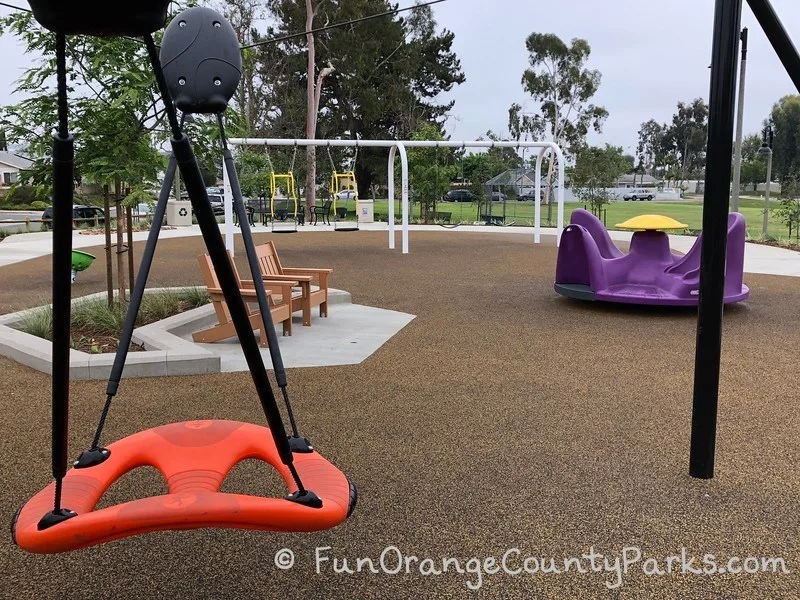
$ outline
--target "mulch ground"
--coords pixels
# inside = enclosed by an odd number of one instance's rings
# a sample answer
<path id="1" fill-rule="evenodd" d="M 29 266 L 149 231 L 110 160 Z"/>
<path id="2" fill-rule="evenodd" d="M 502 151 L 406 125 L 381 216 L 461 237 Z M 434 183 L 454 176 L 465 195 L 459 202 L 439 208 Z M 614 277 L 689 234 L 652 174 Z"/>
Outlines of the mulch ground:
<path id="1" fill-rule="evenodd" d="M 384 233 L 273 236 L 285 266 L 333 266 L 332 286 L 350 291 L 355 302 L 414 314 L 418 317 L 361 365 L 289 370 L 290 394 L 303 433 L 359 486 L 359 504 L 347 523 L 324 533 L 297 534 L 228 530 L 154 532 L 65 555 L 46 556 L 23 553 L 6 536 L 0 546 L 0 596 L 7 598 L 461 598 L 474 594 L 465 584 L 479 580 L 472 572 L 422 576 L 412 560 L 412 573 L 333 573 L 333 559 L 378 558 L 391 545 L 407 556 L 432 559 L 501 557 L 511 548 L 509 568 L 521 567 L 525 556 L 562 560 L 595 551 L 614 560 L 625 547 L 640 549 L 642 557 L 614 591 L 615 573 L 588 573 L 484 574 L 479 597 L 501 598 L 800 598 L 800 412 L 798 406 L 799 279 L 746 275 L 752 298 L 725 311 L 715 479 L 698 481 L 687 474 L 697 313 L 605 306 L 566 300 L 551 290 L 557 250 L 552 246 L 534 247 L 527 236 L 455 233 L 412 232 L 410 255 L 387 249 Z M 106 426 L 106 442 L 172 421 L 210 417 L 265 422 L 248 373 L 124 380 Z M 8 521 L 19 506 L 49 482 L 49 377 L 0 357 L 0 449 L 0 506 Z M 641 562 L 654 558 L 662 571 L 683 548 L 701 569 L 703 554 L 713 554 L 720 565 L 730 557 L 783 557 L 791 574 L 685 574 L 673 559 L 671 575 L 644 575 Z M 49 257 L 0 268 L 0 313 L 49 299 Z M 201 284 L 195 258 L 204 249 L 199 237 L 160 241 L 150 286 Z M 71 389 L 70 450 L 75 455 L 90 442 L 104 399 L 105 382 L 74 382 Z M 132 472 L 113 486 L 102 505 L 160 493 L 165 485 L 151 468 Z M 276 492 L 275 475 L 265 466 L 244 463 L 234 469 L 224 489 L 254 494 Z M 100 252 L 97 263 L 73 285 L 75 296 L 103 290 L 105 274 Z M 274 554 L 284 547 L 294 550 L 297 562 L 289 572 L 274 567 Z M 315 548 L 331 560 L 315 571 Z M 387 569 L 395 565 L 392 550 L 385 555 Z"/>

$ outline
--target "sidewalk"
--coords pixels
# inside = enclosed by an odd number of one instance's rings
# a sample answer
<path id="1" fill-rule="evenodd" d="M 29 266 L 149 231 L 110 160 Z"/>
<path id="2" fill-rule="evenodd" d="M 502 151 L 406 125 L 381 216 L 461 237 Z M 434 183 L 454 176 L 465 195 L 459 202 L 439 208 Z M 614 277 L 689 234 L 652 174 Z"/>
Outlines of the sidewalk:
<path id="1" fill-rule="evenodd" d="M 800 252 L 781 248 L 747 242 L 745 249 L 745 273 L 800 277 Z M 0 267 L 50 254 L 52 250 L 52 231 L 11 235 L 0 243 Z M 529 227 L 497 227 L 464 225 L 453 229 L 444 228 L 434 225 L 411 225 L 409 236 L 409 250 L 413 253 L 415 231 L 437 231 L 443 234 L 474 233 L 521 235 L 529 236 L 533 246 L 533 230 Z M 199 225 L 188 227 L 162 230 L 158 240 L 201 235 Z M 73 249 L 104 245 L 104 235 L 82 235 L 76 233 L 73 237 Z M 682 252 L 687 252 L 697 238 L 690 236 L 670 235 L 672 249 Z M 299 233 L 324 233 L 334 231 L 332 226 L 300 226 Z M 388 225 L 384 223 L 360 224 L 360 230 L 388 232 Z M 615 241 L 630 242 L 632 232 L 609 231 Z M 542 239 L 555 236 L 555 228 L 541 228 Z M 149 232 L 134 232 L 134 241 L 145 241 Z M 254 233 L 270 232 L 269 228 L 258 226 L 253 229 Z M 396 224 L 397 248 L 400 247 L 400 226 Z M 241 232 L 235 228 L 236 236 Z M 223 225 L 220 229 L 224 235 Z"/>

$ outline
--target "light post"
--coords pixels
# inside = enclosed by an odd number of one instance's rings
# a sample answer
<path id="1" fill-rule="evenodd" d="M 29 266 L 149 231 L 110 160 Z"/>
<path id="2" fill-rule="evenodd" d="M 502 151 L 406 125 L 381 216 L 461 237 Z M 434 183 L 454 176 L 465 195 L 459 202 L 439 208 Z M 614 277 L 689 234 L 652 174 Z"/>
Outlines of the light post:
<path id="1" fill-rule="evenodd" d="M 745 26 L 741 32 L 740 38 L 741 42 L 741 63 L 739 81 L 738 108 L 734 164 L 731 205 L 731 210 L 738 213 L 739 207 L 742 152 L 743 119 L 744 111 L 745 85 L 747 54 L 748 30 Z"/>
<path id="2" fill-rule="evenodd" d="M 766 239 L 768 227 L 769 209 L 769 205 L 771 182 L 772 159 L 773 153 L 772 149 L 774 134 L 770 125 L 764 129 L 762 145 L 758 152 L 760 156 L 766 156 L 767 160 L 766 186 L 765 191 L 765 199 L 762 230 L 762 239 Z"/>

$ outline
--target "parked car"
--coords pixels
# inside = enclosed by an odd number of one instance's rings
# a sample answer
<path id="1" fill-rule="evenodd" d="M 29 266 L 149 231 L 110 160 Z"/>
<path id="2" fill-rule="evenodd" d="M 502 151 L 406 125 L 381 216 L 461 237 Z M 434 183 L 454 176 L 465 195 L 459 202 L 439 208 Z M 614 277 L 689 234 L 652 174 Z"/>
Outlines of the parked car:
<path id="1" fill-rule="evenodd" d="M 73 228 L 77 228 L 80 224 L 87 223 L 93 225 L 96 218 L 97 224 L 101 225 L 105 223 L 105 214 L 102 208 L 86 205 L 75 205 L 73 208 Z M 53 205 L 47 207 L 41 215 L 42 225 L 43 230 L 52 228 L 53 212 Z"/>
<path id="2" fill-rule="evenodd" d="M 224 196 L 218 193 L 214 194 L 210 193 L 208 195 L 210 204 L 215 215 L 224 215 Z"/>
<path id="3" fill-rule="evenodd" d="M 623 201 L 635 201 L 637 200 L 642 201 L 652 201 L 655 195 L 652 190 L 642 189 L 631 189 L 631 190 L 623 194 Z"/>
<path id="4" fill-rule="evenodd" d="M 536 196 L 535 191 L 536 190 L 529 190 L 524 193 L 517 196 L 517 200 L 520 201 L 534 201 Z"/>
<path id="5" fill-rule="evenodd" d="M 495 202 L 505 202 L 507 198 L 506 194 L 499 192 L 496 191 L 491 193 L 491 200 Z"/>
<path id="6" fill-rule="evenodd" d="M 447 192 L 444 199 L 445 201 L 454 202 L 474 202 L 476 198 L 474 194 L 468 190 L 462 189 L 457 190 L 452 190 Z"/>
<path id="7" fill-rule="evenodd" d="M 342 200 L 348 200 L 356 198 L 356 191 L 352 190 L 343 190 L 337 193 L 337 199 Z"/>

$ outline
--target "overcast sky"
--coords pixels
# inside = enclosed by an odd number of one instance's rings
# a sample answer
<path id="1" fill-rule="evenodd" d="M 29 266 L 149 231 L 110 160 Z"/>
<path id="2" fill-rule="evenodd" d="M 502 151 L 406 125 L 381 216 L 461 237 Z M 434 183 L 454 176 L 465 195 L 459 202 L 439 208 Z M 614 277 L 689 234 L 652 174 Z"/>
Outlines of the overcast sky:
<path id="1" fill-rule="evenodd" d="M 713 9 L 714 0 L 467 0 L 447 0 L 432 7 L 439 26 L 455 32 L 455 48 L 467 80 L 446 96 L 456 101 L 446 127 L 453 139 L 474 139 L 490 129 L 500 134 L 507 131 L 507 108 L 514 102 L 522 103 L 526 112 L 536 111 L 536 102 L 526 100 L 520 81 L 528 62 L 524 39 L 532 32 L 555 33 L 566 41 L 578 36 L 589 41 L 592 51 L 588 66 L 601 70 L 602 83 L 594 101 L 607 108 L 610 114 L 601 134 L 591 134 L 590 143 L 613 143 L 631 152 L 635 149 L 639 124 L 653 117 L 662 123 L 671 119 L 678 101 L 690 101 L 698 96 L 708 100 Z M 787 93 L 797 93 L 745 2 L 742 24 L 750 29 L 744 133 L 759 131 L 774 102 Z M 29 63 L 14 37 L 0 36 L 0 105 L 12 102 L 13 83 Z M 796 0 L 771 0 L 796 45 L 800 45 L 800 2 Z M 411 0 L 400 1 L 401 6 L 411 5 Z M 10 11 L 0 6 L 0 15 Z M 28 6 L 23 0 L 15 0 L 19 5 Z"/>

